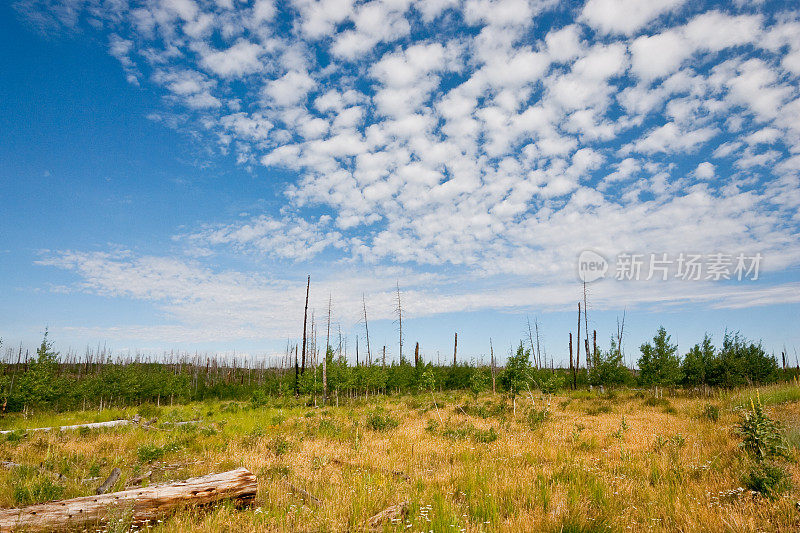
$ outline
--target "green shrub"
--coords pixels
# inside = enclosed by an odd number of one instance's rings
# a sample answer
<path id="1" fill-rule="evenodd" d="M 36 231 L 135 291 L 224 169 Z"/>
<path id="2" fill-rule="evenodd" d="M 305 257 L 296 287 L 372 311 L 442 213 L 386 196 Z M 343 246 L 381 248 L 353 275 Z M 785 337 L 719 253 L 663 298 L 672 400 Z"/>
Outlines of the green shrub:
<path id="1" fill-rule="evenodd" d="M 752 463 L 749 469 L 742 478 L 742 484 L 748 489 L 759 493 L 771 499 L 775 498 L 780 494 L 789 490 L 791 485 L 789 477 L 786 471 L 780 466 L 769 461 L 757 461 Z"/>
<path id="2" fill-rule="evenodd" d="M 6 434 L 6 441 L 12 443 L 16 443 L 22 440 L 26 435 L 25 431 L 19 430 L 14 430 Z"/>
<path id="3" fill-rule="evenodd" d="M 589 407 L 586 411 L 587 415 L 594 416 L 603 413 L 610 413 L 614 411 L 611 405 L 603 403 L 599 403 Z"/>
<path id="4" fill-rule="evenodd" d="M 137 412 L 141 417 L 145 419 L 160 418 L 163 413 L 163 409 L 154 405 L 150 403 L 144 403 L 138 407 Z"/>
<path id="5" fill-rule="evenodd" d="M 751 399 L 751 408 L 744 413 L 737 429 L 742 439 L 741 446 L 753 457 L 758 461 L 773 458 L 788 458 L 789 454 L 781 428 L 778 423 L 770 418 L 764 411 L 759 397 L 754 403 Z"/>
<path id="6" fill-rule="evenodd" d="M 494 427 L 490 427 L 488 430 L 484 430 L 476 429 L 473 434 L 473 438 L 476 442 L 483 443 L 490 443 L 495 441 L 498 439 L 498 435 Z"/>
<path id="7" fill-rule="evenodd" d="M 669 400 L 662 398 L 653 397 L 649 397 L 642 403 L 646 406 L 653 407 L 665 407 L 663 408 L 671 407 Z"/>
<path id="8" fill-rule="evenodd" d="M 704 408 L 701 414 L 702 417 L 707 419 L 713 422 L 718 422 L 720 414 L 720 411 L 718 406 L 711 404 L 707 404 Z"/>
<path id="9" fill-rule="evenodd" d="M 528 426 L 532 429 L 536 429 L 540 427 L 545 421 L 549 419 L 550 415 L 550 412 L 546 407 L 540 410 L 533 409 L 528 413 L 527 420 Z"/>
<path id="10" fill-rule="evenodd" d="M 389 415 L 384 413 L 382 409 L 379 409 L 372 412 L 368 417 L 366 423 L 367 426 L 376 431 L 387 431 L 395 428 L 399 426 L 399 421 Z"/>
<path id="11" fill-rule="evenodd" d="M 270 441 L 269 448 L 276 456 L 280 456 L 290 451 L 293 447 L 292 443 L 286 439 L 283 435 L 277 435 Z"/>
<path id="12" fill-rule="evenodd" d="M 50 479 L 43 479 L 34 482 L 29 485 L 25 484 L 21 484 L 14 487 L 14 498 L 16 506 L 24 506 L 53 500 L 57 500 L 62 497 L 64 490 L 63 486 L 55 484 Z"/>
<path id="13" fill-rule="evenodd" d="M 154 461 L 158 460 L 162 458 L 164 454 L 164 450 L 160 447 L 152 444 L 144 444 L 137 449 L 137 456 L 140 462 L 145 463 L 150 463 Z"/>

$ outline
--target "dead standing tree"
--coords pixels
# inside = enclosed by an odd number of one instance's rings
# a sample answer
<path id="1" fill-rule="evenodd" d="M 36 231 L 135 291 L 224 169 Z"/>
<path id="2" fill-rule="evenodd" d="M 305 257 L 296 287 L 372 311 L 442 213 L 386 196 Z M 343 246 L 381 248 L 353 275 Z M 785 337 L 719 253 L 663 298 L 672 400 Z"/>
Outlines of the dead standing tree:
<path id="1" fill-rule="evenodd" d="M 401 364 L 403 361 L 403 343 L 402 320 L 402 314 L 401 299 L 399 287 L 399 281 L 397 281 L 396 292 L 396 307 L 397 319 L 399 330 L 399 357 Z"/>
<path id="2" fill-rule="evenodd" d="M 587 371 L 590 364 L 594 361 L 590 361 L 589 342 L 588 315 L 587 316 L 588 309 L 587 296 L 586 283 L 584 280 L 583 285 L 583 292 L 584 308 L 583 306 L 585 333 L 585 350 L 587 365 Z M 576 342 L 580 343 L 580 338 L 578 338 Z"/>
<path id="3" fill-rule="evenodd" d="M 494 395 L 496 392 L 496 369 L 495 360 L 493 351 L 492 341 L 490 337 L 490 361 L 491 369 L 492 387 L 492 391 Z"/>
<path id="4" fill-rule="evenodd" d="M 580 362 L 580 346 L 581 334 L 580 336 L 581 328 L 581 304 L 582 303 L 578 302 L 578 314 L 577 333 L 575 347 L 576 345 L 576 360 L 575 365 L 576 369 L 579 368 Z M 588 369 L 588 353 L 587 355 L 587 371 Z"/>
<path id="5" fill-rule="evenodd" d="M 362 299 L 364 319 L 365 329 L 366 334 L 367 352 L 367 365 L 371 366 L 372 362 L 370 345 L 367 315 L 367 311 L 366 306 L 364 293 L 362 293 Z"/>
<path id="6" fill-rule="evenodd" d="M 329 293 L 329 301 L 327 318 L 326 337 L 326 342 L 325 353 L 323 359 L 323 405 L 325 405 L 328 396 L 327 377 L 327 364 L 328 352 L 330 348 L 330 333 L 331 315 L 332 297 Z"/>
<path id="7" fill-rule="evenodd" d="M 571 331 L 569 334 L 569 357 L 570 371 L 572 375 L 573 381 L 573 389 L 577 388 L 576 387 L 576 373 L 574 365 L 573 356 L 573 339 Z"/>
<path id="8" fill-rule="evenodd" d="M 528 334 L 529 338 L 529 342 L 534 361 L 534 367 L 538 370 L 540 365 L 537 356 L 537 352 L 535 348 L 533 340 L 533 336 L 529 318 L 526 315 Z"/>
<path id="9" fill-rule="evenodd" d="M 307 290 L 305 302 L 304 317 L 303 329 L 302 348 L 302 364 L 301 373 L 304 373 L 305 369 L 306 360 L 307 330 L 307 315 L 309 298 L 310 288 L 310 274 L 307 280 Z"/>

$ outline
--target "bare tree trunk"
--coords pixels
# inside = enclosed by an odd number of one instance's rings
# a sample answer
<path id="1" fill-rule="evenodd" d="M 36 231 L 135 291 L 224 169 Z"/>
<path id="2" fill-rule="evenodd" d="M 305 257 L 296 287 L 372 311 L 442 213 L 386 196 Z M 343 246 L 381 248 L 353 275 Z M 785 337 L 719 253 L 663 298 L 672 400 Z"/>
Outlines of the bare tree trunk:
<path id="1" fill-rule="evenodd" d="M 325 354 L 323 360 L 323 406 L 326 402 L 328 397 L 327 368 L 327 358 L 328 352 L 330 348 L 330 333 L 331 311 L 331 297 L 329 294 L 329 302 L 327 319 L 326 338 L 326 343 Z"/>
<path id="2" fill-rule="evenodd" d="M 362 300 L 364 316 L 365 330 L 366 334 L 367 350 L 367 362 L 368 366 L 371 365 L 372 360 L 371 357 L 371 352 L 369 338 L 368 322 L 367 317 L 367 313 L 365 299 L 363 292 L 362 294 Z"/>
<path id="3" fill-rule="evenodd" d="M 396 311 L 398 316 L 399 334 L 399 354 L 400 362 L 403 363 L 403 345 L 402 322 L 402 312 L 400 295 L 399 284 L 399 280 L 397 283 L 397 304 Z"/>
<path id="4" fill-rule="evenodd" d="M 415 367 L 418 366 L 419 366 L 419 342 L 416 342 L 415 349 Z"/>
<path id="5" fill-rule="evenodd" d="M 529 342 L 533 356 L 534 360 L 534 364 L 537 370 L 539 369 L 539 363 L 537 357 L 537 353 L 534 346 L 533 339 L 532 331 L 529 319 L 529 317 L 526 317 L 527 322 L 527 326 L 529 337 Z"/>
<path id="6" fill-rule="evenodd" d="M 584 308 L 583 306 L 585 333 L 585 340 L 586 348 L 585 352 L 587 362 L 590 358 L 589 356 L 588 343 L 589 336 L 588 323 L 588 317 L 587 313 L 588 311 L 587 294 L 586 287 L 586 283 L 584 280 L 583 284 L 583 288 Z M 580 338 L 576 340 L 580 343 Z M 588 370 L 588 364 L 587 367 Z"/>
<path id="7" fill-rule="evenodd" d="M 493 348 L 491 338 L 490 339 L 490 360 L 491 368 L 492 386 L 492 390 L 493 394 L 496 394 L 496 383 L 495 360 L 493 352 Z"/>
<path id="8" fill-rule="evenodd" d="M 580 344 L 581 334 L 580 336 L 581 328 L 581 304 L 582 303 L 578 302 L 578 321 L 577 325 L 576 348 L 576 360 L 575 365 L 578 369 L 580 365 Z M 589 366 L 588 357 L 588 353 L 587 356 L 587 371 Z"/>
<path id="9" fill-rule="evenodd" d="M 307 281 L 307 292 L 305 301 L 304 320 L 303 328 L 302 351 L 302 368 L 301 373 L 304 373 L 305 369 L 306 357 L 307 329 L 307 317 L 308 305 L 310 289 L 310 274 Z"/>
<path id="10" fill-rule="evenodd" d="M 573 379 L 573 389 L 577 388 L 576 387 L 576 374 L 575 369 L 573 363 L 573 341 L 572 334 L 570 331 L 569 336 L 569 355 L 570 371 L 572 375 Z"/>
<path id="11" fill-rule="evenodd" d="M 453 367 L 455 368 L 457 364 L 457 332 L 455 333 L 454 342 L 454 350 Z"/>
<path id="12" fill-rule="evenodd" d="M 539 367 L 541 367 L 542 363 L 539 331 L 538 323 L 538 319 L 539 318 L 535 317 L 534 328 L 535 326 L 536 342 L 536 347 L 538 362 Z"/>

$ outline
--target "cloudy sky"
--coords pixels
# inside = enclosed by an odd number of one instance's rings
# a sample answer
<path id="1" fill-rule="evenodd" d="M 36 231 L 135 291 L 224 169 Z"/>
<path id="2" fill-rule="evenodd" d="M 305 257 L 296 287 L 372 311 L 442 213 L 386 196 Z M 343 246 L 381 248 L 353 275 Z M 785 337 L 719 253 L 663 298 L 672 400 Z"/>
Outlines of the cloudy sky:
<path id="1" fill-rule="evenodd" d="M 449 357 L 455 330 L 464 359 L 486 354 L 490 336 L 501 353 L 526 333 L 526 317 L 538 321 L 549 355 L 562 361 L 582 291 L 577 265 L 580 252 L 591 249 L 609 262 L 605 277 L 588 285 L 589 321 L 604 347 L 623 312 L 632 347 L 664 323 L 685 350 L 708 330 L 718 341 L 726 327 L 763 340 L 768 350 L 800 350 L 800 238 L 800 10 L 794 2 L 690 2 L 683 0 L 591 0 L 580 2 L 509 0 L 286 0 L 19 0 L 0 6 L 0 335 L 8 343 L 35 342 L 47 325 L 60 347 L 105 343 L 117 349 L 235 350 L 268 354 L 301 336 L 305 275 L 312 276 L 311 310 L 322 324 L 331 298 L 334 327 L 354 343 L 364 332 L 360 317 L 366 302 L 373 344 L 396 356 L 395 292 L 400 286 L 407 346 L 419 340 L 428 358 Z M 625 257 L 642 259 L 640 279 L 632 279 L 622 270 Z M 684 260 L 692 257 L 697 270 L 687 278 Z"/>

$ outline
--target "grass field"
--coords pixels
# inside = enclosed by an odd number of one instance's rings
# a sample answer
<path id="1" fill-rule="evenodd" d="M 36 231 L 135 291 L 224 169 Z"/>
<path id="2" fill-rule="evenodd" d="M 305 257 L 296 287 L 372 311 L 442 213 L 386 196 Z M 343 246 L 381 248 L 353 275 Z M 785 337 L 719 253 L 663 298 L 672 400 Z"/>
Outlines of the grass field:
<path id="1" fill-rule="evenodd" d="M 794 487 L 772 499 L 740 489 L 749 463 L 734 427 L 756 390 L 699 398 L 682 395 L 661 399 L 644 392 L 564 392 L 555 396 L 529 395 L 517 397 L 515 414 L 510 399 L 498 394 L 443 393 L 433 396 L 371 397 L 327 407 L 307 407 L 294 400 L 275 400 L 264 406 L 218 402 L 159 408 L 150 405 L 128 409 L 3 417 L 2 428 L 27 428 L 132 417 L 137 411 L 146 418 L 159 417 L 154 430 L 136 426 L 60 433 L 12 433 L 0 442 L 0 458 L 22 466 L 0 469 L 0 505 L 6 507 L 91 494 L 115 465 L 123 470 L 116 491 L 129 479 L 152 470 L 152 484 L 244 466 L 259 476 L 259 493 L 254 507 L 241 511 L 225 505 L 201 512 L 187 510 L 152 526 L 154 531 L 346 531 L 363 529 L 370 517 L 401 500 L 411 503 L 406 517 L 396 523 L 384 522 L 385 531 L 800 531 L 800 469 L 794 460 L 784 462 Z M 800 443 L 800 398 L 797 387 L 783 385 L 760 390 L 768 413 L 783 424 L 793 458 Z M 287 486 L 303 488 L 320 501 L 306 500 Z M 198 424 L 172 426 L 169 421 L 200 420 Z M 124 517 L 110 530 L 129 530 Z"/>

